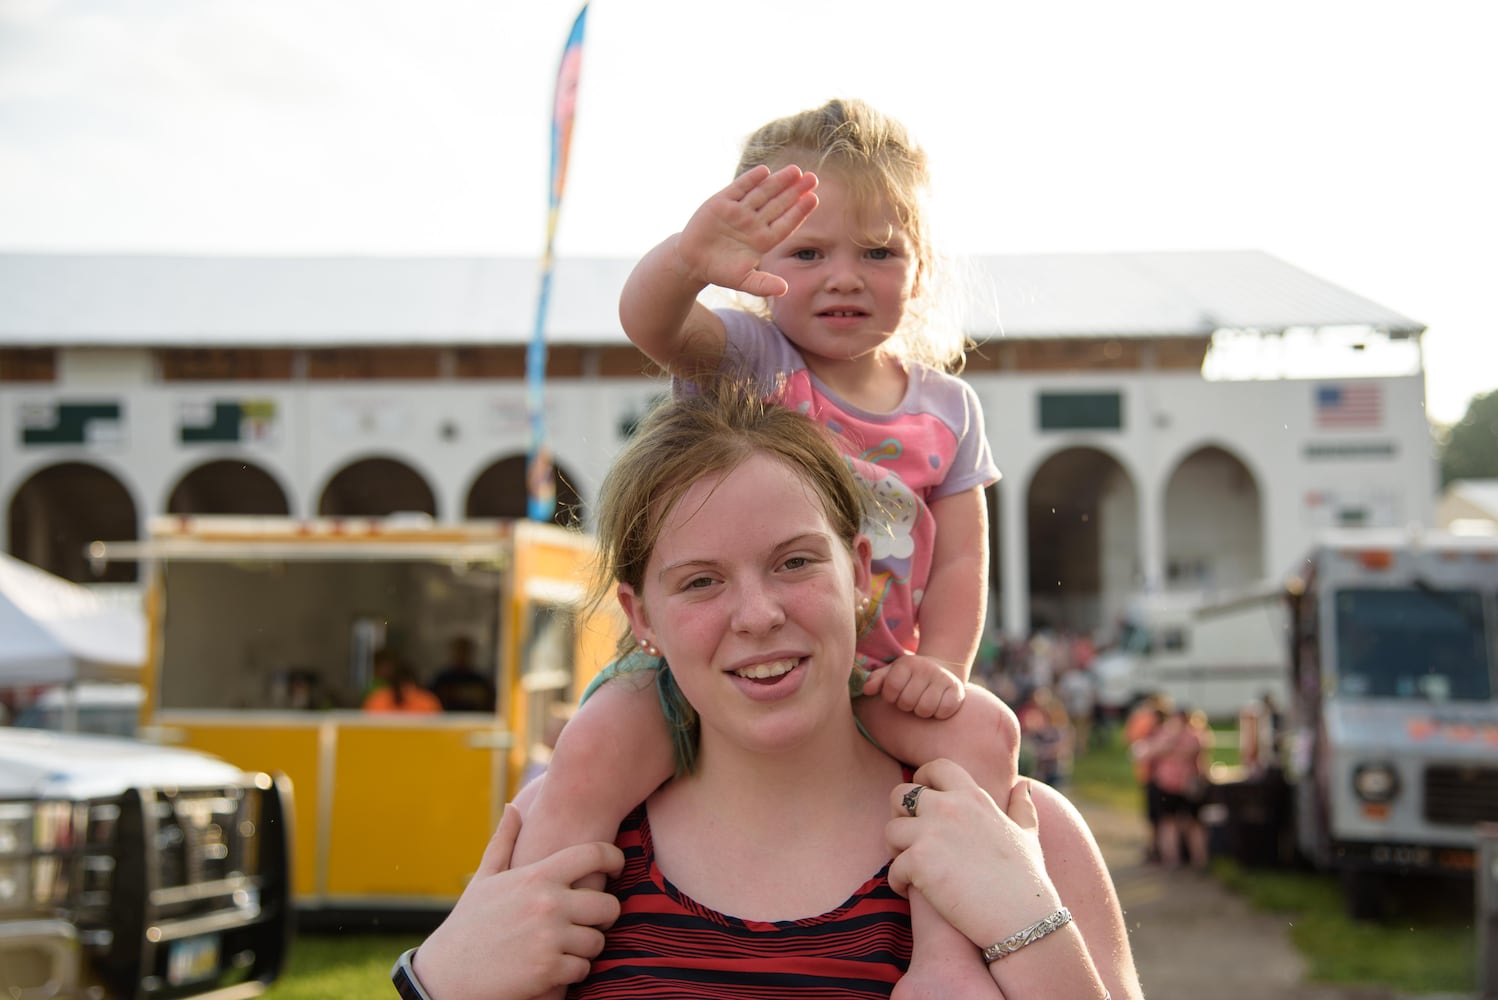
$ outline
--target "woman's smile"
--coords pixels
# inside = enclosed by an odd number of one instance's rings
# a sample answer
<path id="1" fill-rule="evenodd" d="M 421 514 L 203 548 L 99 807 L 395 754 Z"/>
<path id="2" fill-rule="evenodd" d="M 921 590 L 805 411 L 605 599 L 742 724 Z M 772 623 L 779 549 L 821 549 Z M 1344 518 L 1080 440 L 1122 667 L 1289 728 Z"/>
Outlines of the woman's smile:
<path id="1" fill-rule="evenodd" d="M 794 659 L 784 659 L 758 664 L 753 666 L 740 668 L 733 671 L 737 676 L 758 681 L 771 681 L 779 679 L 788 673 L 798 665 L 799 661 Z"/>
<path id="2" fill-rule="evenodd" d="M 782 657 L 744 666 L 727 672 L 726 676 L 743 697 L 760 704 L 769 705 L 793 697 L 806 687 L 811 669 L 806 658 Z"/>

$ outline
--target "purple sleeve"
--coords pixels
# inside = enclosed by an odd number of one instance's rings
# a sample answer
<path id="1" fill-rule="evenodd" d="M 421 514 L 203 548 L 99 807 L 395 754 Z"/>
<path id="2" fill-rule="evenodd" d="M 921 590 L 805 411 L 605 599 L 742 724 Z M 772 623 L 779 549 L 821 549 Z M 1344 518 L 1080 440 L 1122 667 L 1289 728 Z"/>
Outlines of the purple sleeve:
<path id="1" fill-rule="evenodd" d="M 957 377 L 935 373 L 949 388 L 939 394 L 941 402 L 937 410 L 951 428 L 956 438 L 956 448 L 948 475 L 941 483 L 932 489 L 928 499 L 933 500 L 963 492 L 974 487 L 985 487 L 999 480 L 1001 474 L 993 458 L 987 436 L 980 402 L 969 384 Z"/>
<path id="2" fill-rule="evenodd" d="M 725 349 L 721 367 L 727 369 L 737 366 L 739 371 L 756 379 L 769 380 L 805 367 L 804 361 L 789 340 L 769 321 L 741 309 L 719 309 L 714 311 L 725 326 Z"/>
<path id="3" fill-rule="evenodd" d="M 781 374 L 805 366 L 789 341 L 768 321 L 741 309 L 726 308 L 713 310 L 725 326 L 724 351 L 718 369 L 760 382 L 769 388 Z M 673 375 L 672 381 L 673 393 L 678 395 L 687 390 L 683 381 Z"/>

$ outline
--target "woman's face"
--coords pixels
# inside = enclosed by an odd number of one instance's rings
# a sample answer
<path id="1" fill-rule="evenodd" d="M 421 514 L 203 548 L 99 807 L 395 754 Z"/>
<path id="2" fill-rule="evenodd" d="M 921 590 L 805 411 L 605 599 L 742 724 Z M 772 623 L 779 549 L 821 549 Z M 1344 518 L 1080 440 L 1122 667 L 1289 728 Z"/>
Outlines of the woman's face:
<path id="1" fill-rule="evenodd" d="M 855 650 L 855 605 L 868 590 L 868 540 L 858 537 L 853 552 L 834 534 L 818 497 L 799 474 L 778 460 L 758 453 L 724 476 L 705 478 L 692 486 L 665 518 L 638 592 L 625 583 L 618 587 L 619 598 L 637 636 L 660 648 L 685 696 L 700 714 L 705 741 L 714 730 L 756 750 L 785 749 L 823 728 L 836 711 L 851 713 L 847 685 Z"/>

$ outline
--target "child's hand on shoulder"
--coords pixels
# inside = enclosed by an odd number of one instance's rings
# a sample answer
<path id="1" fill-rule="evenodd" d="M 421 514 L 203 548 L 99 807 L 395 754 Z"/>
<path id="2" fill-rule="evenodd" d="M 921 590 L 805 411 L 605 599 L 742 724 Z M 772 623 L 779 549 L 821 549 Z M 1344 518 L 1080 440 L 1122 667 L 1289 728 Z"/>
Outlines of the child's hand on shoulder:
<path id="1" fill-rule="evenodd" d="M 682 278 L 761 296 L 780 296 L 789 289 L 783 278 L 757 269 L 763 255 L 788 238 L 806 219 L 816 206 L 816 176 L 790 164 L 773 173 L 765 166 L 753 167 L 699 207 L 675 241 L 676 266 Z"/>
<path id="2" fill-rule="evenodd" d="M 940 661 L 917 654 L 907 654 L 896 659 L 886 666 L 872 671 L 863 686 L 863 694 L 877 696 L 903 710 L 924 718 L 946 719 L 955 714 L 965 698 L 966 686 L 959 676 Z"/>

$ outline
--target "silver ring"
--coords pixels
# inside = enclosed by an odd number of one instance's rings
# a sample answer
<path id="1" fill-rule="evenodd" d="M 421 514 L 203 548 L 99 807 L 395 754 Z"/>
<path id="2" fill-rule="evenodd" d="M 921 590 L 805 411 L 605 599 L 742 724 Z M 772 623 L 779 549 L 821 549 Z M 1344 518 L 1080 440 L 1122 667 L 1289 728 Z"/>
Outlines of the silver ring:
<path id="1" fill-rule="evenodd" d="M 917 784 L 903 795 L 901 804 L 908 814 L 913 817 L 917 815 L 917 807 L 919 798 L 921 793 L 926 786 Z"/>

